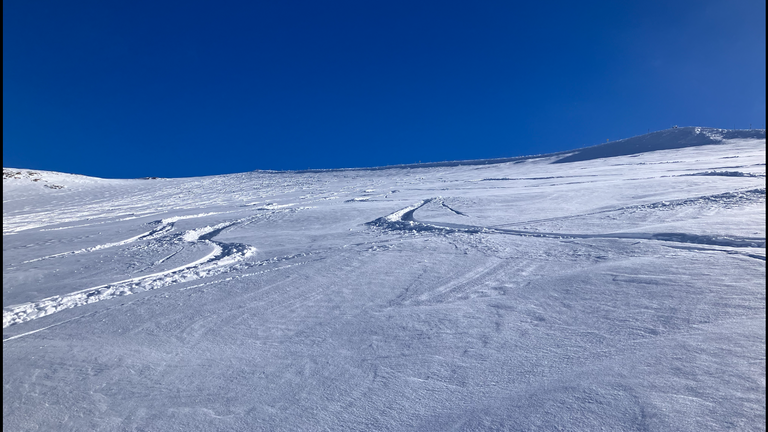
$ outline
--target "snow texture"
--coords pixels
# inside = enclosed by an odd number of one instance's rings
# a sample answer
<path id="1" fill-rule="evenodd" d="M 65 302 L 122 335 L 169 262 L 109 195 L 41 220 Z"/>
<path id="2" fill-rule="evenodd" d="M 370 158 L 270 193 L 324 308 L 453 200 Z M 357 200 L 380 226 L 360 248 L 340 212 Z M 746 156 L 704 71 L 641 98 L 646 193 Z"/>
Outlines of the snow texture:
<path id="1" fill-rule="evenodd" d="M 201 431 L 222 430 L 611 430 L 765 430 L 765 134 L 763 130 L 731 131 L 703 128 L 677 128 L 570 152 L 494 160 L 464 161 L 359 169 L 248 173 L 194 178 L 109 180 L 62 173 L 3 168 L 3 430 Z"/>

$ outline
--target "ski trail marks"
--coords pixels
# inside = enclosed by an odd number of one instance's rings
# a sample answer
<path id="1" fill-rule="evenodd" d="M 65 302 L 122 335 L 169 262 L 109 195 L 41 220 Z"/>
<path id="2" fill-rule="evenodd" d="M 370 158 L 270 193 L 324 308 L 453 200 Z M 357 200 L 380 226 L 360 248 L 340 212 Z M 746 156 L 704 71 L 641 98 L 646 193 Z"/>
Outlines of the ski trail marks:
<path id="1" fill-rule="evenodd" d="M 191 230 L 183 234 L 182 238 L 191 243 L 210 245 L 213 250 L 205 256 L 192 262 L 168 270 L 88 288 L 67 294 L 52 296 L 38 301 L 5 307 L 3 311 L 3 328 L 52 314 L 59 311 L 117 297 L 159 288 L 174 284 L 208 277 L 228 271 L 232 265 L 252 255 L 257 251 L 254 247 L 245 244 L 217 242 L 212 238 L 227 228 L 247 220 L 248 218 L 238 220 Z"/>
<path id="2" fill-rule="evenodd" d="M 444 303 L 460 297 L 468 291 L 482 285 L 482 282 L 489 279 L 489 275 L 496 273 L 502 268 L 505 263 L 503 261 L 491 260 L 489 262 L 472 270 L 461 276 L 456 278 L 437 288 L 421 294 L 403 303 L 413 305 L 427 305 L 439 303 Z"/>
<path id="3" fill-rule="evenodd" d="M 24 264 L 60 257 L 90 252 L 124 245 L 139 241 L 152 240 L 161 237 L 170 232 L 173 231 L 175 223 L 181 220 L 196 218 L 220 214 L 222 212 L 199 213 L 201 214 L 176 216 L 153 222 L 160 225 L 150 231 L 121 241 L 108 243 L 103 244 L 77 250 L 50 255 L 21 262 Z"/>
<path id="4" fill-rule="evenodd" d="M 259 271 L 247 273 L 216 280 L 183 287 L 178 291 L 184 291 L 232 281 L 250 277 L 259 276 L 268 273 L 296 267 L 310 263 L 313 260 L 305 260 Z M 265 266 L 291 260 L 309 256 L 312 254 L 306 253 L 280 257 L 275 257 L 267 260 L 246 264 L 246 268 Z M 75 317 L 31 331 L 19 334 L 3 339 L 4 342 L 20 338 L 46 330 L 92 314 L 92 313 Z M 115 308 L 117 306 L 110 306 L 107 310 Z"/>
<path id="5" fill-rule="evenodd" d="M 16 335 L 15 335 L 2 340 L 5 342 L 16 339 L 36 333 L 55 327 L 80 318 L 81 317 L 75 317 L 45 327 Z"/>
<path id="6" fill-rule="evenodd" d="M 536 237 L 562 239 L 617 239 L 646 240 L 719 246 L 738 248 L 765 248 L 766 244 L 765 238 L 759 237 L 747 237 L 716 235 L 703 235 L 683 233 L 616 233 L 594 234 L 578 234 L 531 231 L 484 227 L 464 224 L 440 223 L 425 221 L 417 221 L 414 217 L 415 211 L 432 201 L 439 200 L 439 198 L 431 198 L 422 201 L 370 222 L 367 224 L 389 230 L 454 232 L 475 233 L 504 234 L 531 237 Z"/>
<path id="7" fill-rule="evenodd" d="M 221 242 L 213 239 L 219 234 L 230 227 L 238 225 L 246 225 L 263 216 L 259 214 L 189 230 L 179 234 L 174 241 L 182 240 L 193 245 L 209 246 L 212 250 L 205 256 L 192 262 L 159 272 L 92 287 L 66 294 L 53 296 L 37 301 L 3 307 L 3 328 L 49 315 L 67 309 L 114 298 L 213 276 L 230 271 L 238 263 L 255 254 L 256 248 L 246 244 Z M 92 248 L 55 255 L 59 256 L 96 250 L 141 240 L 150 240 L 165 236 L 174 229 L 174 223 L 180 220 L 220 214 L 223 212 L 209 212 L 200 214 L 176 216 L 156 221 L 160 226 L 149 232 L 120 242 L 110 243 Z M 152 265 L 162 263 L 178 253 L 178 251 Z"/>
<path id="8" fill-rule="evenodd" d="M 633 205 L 596 211 L 574 215 L 544 218 L 490 226 L 487 228 L 499 228 L 512 225 L 518 225 L 522 223 L 533 223 L 566 220 L 588 216 L 615 213 L 631 213 L 640 211 L 675 210 L 679 208 L 694 206 L 704 206 L 708 205 L 719 206 L 729 208 L 729 207 L 761 202 L 765 200 L 766 188 L 754 188 L 756 189 L 741 190 L 717 194 L 672 200 L 667 200 L 643 204 Z"/>
<path id="9" fill-rule="evenodd" d="M 148 232 L 121 241 L 108 243 L 103 244 L 77 250 L 50 255 L 22 262 L 22 264 L 32 263 L 49 259 L 95 251 L 124 245 L 138 241 L 151 240 L 160 237 L 173 230 L 173 223 L 169 224 L 164 224 Z"/>

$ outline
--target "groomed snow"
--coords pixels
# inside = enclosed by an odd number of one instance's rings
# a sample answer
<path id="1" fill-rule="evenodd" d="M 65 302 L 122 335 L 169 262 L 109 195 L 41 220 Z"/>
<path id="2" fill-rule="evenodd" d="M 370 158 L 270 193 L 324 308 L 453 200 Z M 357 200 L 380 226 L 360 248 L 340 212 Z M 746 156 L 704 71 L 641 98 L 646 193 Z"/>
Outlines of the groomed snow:
<path id="1" fill-rule="evenodd" d="M 765 132 L 679 128 L 572 152 L 532 157 L 360 169 L 295 172 L 257 172 L 196 178 L 112 180 L 34 170 L 3 168 L 3 430 L 200 430 L 612 430 L 765 430 Z"/>

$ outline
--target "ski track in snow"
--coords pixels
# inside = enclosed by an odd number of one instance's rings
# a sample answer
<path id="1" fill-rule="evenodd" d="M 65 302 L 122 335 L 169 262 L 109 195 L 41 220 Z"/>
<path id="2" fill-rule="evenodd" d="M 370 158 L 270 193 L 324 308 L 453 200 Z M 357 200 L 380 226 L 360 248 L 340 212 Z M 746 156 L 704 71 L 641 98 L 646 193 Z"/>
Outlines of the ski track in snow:
<path id="1" fill-rule="evenodd" d="M 167 233 L 173 230 L 173 223 L 164 224 L 148 232 L 117 242 L 107 243 L 73 251 L 61 253 L 33 259 L 22 262 L 24 264 L 60 257 L 95 251 L 124 245 L 138 241 L 149 240 L 161 237 Z"/>
<path id="2" fill-rule="evenodd" d="M 752 203 L 757 203 L 765 201 L 766 192 L 766 188 L 755 188 L 753 189 L 732 191 L 718 194 L 673 200 L 661 201 L 646 204 L 642 204 L 609 209 L 592 212 L 561 217 L 535 219 L 509 224 L 502 224 L 490 226 L 487 228 L 497 228 L 506 226 L 533 223 L 564 220 L 596 215 L 614 213 L 640 211 L 653 211 L 657 210 L 661 211 L 672 210 L 682 207 L 692 207 L 706 205 L 711 205 L 723 207 L 737 206 Z"/>
<path id="3" fill-rule="evenodd" d="M 160 288 L 175 284 L 213 276 L 226 272 L 234 265 L 255 254 L 257 249 L 249 245 L 237 243 L 223 243 L 212 239 L 226 229 L 238 225 L 245 225 L 264 215 L 251 216 L 185 231 L 179 237 L 185 242 L 191 245 L 199 244 L 209 246 L 212 250 L 204 257 L 194 261 L 168 270 L 100 285 L 62 295 L 51 296 L 35 302 L 7 306 L 3 308 L 3 328 L 39 318 L 70 308 L 82 306 L 100 301 Z M 159 226 L 148 232 L 117 242 L 107 243 L 88 248 L 43 257 L 26 261 L 23 264 L 71 255 L 96 251 L 140 241 L 160 239 L 173 231 L 175 223 L 184 220 L 219 215 L 226 212 L 207 212 L 198 214 L 175 216 L 156 221 Z M 264 207 L 260 209 L 280 212 L 294 204 Z M 150 267 L 163 263 L 178 253 L 180 249 L 175 252 L 153 263 Z M 282 257 L 262 262 L 269 263 L 281 261 Z"/>
<path id="4" fill-rule="evenodd" d="M 765 248 L 766 242 L 765 237 L 745 237 L 718 235 L 702 235 L 672 232 L 650 233 L 626 233 L 580 234 L 517 230 L 459 224 L 440 223 L 427 221 L 418 221 L 413 217 L 416 210 L 433 201 L 440 201 L 439 197 L 426 199 L 368 223 L 370 225 L 390 230 L 459 232 L 472 233 L 502 234 L 559 239 L 615 239 L 638 240 L 650 240 L 681 243 L 687 243 L 738 248 Z M 766 189 L 757 189 L 739 193 L 727 193 L 720 196 L 743 196 L 757 193 L 764 195 Z M 700 197 L 690 200 L 679 200 L 681 204 L 699 201 L 707 201 L 709 197 Z M 675 205 L 664 202 L 658 206 Z M 653 208 L 653 204 L 646 207 Z M 755 257 L 750 254 L 746 256 Z"/>
<path id="5" fill-rule="evenodd" d="M 195 261 L 164 271 L 101 285 L 66 294 L 49 297 L 36 302 L 4 307 L 3 316 L 3 328 L 42 317 L 67 309 L 140 292 L 164 287 L 169 285 L 212 276 L 226 271 L 228 267 L 252 255 L 257 251 L 252 246 L 234 243 L 222 243 L 209 239 L 224 229 L 243 222 L 250 218 L 237 220 L 199 228 L 187 231 L 181 236 L 187 243 L 208 245 L 213 249 L 205 256 Z M 163 222 L 161 226 L 150 232 L 121 242 L 111 243 L 77 251 L 40 258 L 45 259 L 64 255 L 94 251 L 137 241 L 157 238 L 172 230 L 173 223 L 186 217 L 175 217 Z M 173 254 L 157 262 L 160 263 L 170 258 Z"/>

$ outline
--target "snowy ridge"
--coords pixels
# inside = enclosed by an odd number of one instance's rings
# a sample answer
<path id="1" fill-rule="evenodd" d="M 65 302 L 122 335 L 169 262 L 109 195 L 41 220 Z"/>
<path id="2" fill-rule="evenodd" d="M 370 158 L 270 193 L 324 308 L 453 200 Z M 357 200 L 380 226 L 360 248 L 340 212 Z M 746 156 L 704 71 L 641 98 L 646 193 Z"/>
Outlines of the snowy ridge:
<path id="1" fill-rule="evenodd" d="M 565 157 L 559 159 L 553 163 L 564 163 L 584 161 L 603 158 L 632 155 L 654 151 L 675 149 L 715 144 L 721 144 L 727 140 L 746 139 L 765 139 L 765 130 L 758 129 L 748 130 L 731 130 L 696 127 L 681 127 L 660 131 L 585 148 Z"/>
<path id="2" fill-rule="evenodd" d="M 51 189 L 63 189 L 66 185 L 81 184 L 89 184 L 98 183 L 105 180 L 76 174 L 69 174 L 57 172 L 40 170 L 29 170 L 3 167 L 3 183 L 4 187 L 10 187 L 18 185 L 27 185 L 35 183 L 40 186 Z"/>

